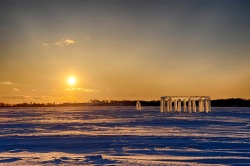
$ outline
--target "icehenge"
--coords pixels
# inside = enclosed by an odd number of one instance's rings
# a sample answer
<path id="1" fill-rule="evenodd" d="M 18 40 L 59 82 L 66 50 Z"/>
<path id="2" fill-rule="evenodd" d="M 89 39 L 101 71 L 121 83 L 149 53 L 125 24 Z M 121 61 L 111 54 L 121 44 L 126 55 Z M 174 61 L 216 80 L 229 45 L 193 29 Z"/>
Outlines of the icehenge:
<path id="1" fill-rule="evenodd" d="M 161 99 L 160 112 L 167 112 L 172 113 L 177 112 L 181 113 L 182 112 L 190 112 L 188 113 L 197 112 L 207 112 L 205 113 L 211 112 L 211 101 L 209 96 L 162 96 Z M 196 104 L 198 101 L 198 109 L 197 111 Z"/>

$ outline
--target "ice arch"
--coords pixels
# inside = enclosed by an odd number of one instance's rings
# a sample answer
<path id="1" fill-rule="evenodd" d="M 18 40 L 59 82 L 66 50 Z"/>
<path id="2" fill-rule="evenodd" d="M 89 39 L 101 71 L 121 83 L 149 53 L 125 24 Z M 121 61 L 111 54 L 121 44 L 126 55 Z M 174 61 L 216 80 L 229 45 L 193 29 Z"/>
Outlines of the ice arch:
<path id="1" fill-rule="evenodd" d="M 177 112 L 181 113 L 182 112 L 190 112 L 188 113 L 197 112 L 207 112 L 205 113 L 211 112 L 211 101 L 209 96 L 162 96 L 161 99 L 160 112 L 167 112 L 172 113 Z M 198 106 L 197 108 L 196 103 L 198 103 Z M 198 108 L 198 111 L 197 109 Z"/>

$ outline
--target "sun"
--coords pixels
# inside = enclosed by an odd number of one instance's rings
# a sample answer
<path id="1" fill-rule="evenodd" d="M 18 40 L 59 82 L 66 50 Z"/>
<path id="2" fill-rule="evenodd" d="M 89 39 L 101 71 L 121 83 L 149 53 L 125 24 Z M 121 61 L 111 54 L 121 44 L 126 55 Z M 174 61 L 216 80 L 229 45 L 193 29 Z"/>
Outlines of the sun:
<path id="1" fill-rule="evenodd" d="M 76 80 L 74 76 L 70 76 L 72 77 L 69 77 L 67 81 L 69 85 L 74 85 L 76 82 Z"/>

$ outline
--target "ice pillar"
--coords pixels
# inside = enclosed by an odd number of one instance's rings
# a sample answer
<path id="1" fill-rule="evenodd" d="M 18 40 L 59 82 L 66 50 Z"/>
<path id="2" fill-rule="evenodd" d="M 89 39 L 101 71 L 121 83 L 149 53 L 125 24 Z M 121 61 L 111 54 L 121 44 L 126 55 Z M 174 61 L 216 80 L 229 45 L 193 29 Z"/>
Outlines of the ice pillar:
<path id="1" fill-rule="evenodd" d="M 201 99 L 201 111 L 199 112 L 204 112 L 204 106 L 205 102 L 204 104 L 204 99 Z"/>
<path id="2" fill-rule="evenodd" d="M 169 112 L 170 101 L 171 100 L 167 99 L 166 104 L 166 112 Z"/>
<path id="3" fill-rule="evenodd" d="M 169 111 L 172 112 L 173 112 L 172 105 L 172 100 L 170 99 Z"/>
<path id="4" fill-rule="evenodd" d="M 191 113 L 192 112 L 191 101 L 189 98 L 188 103 L 188 112 Z"/>
<path id="5" fill-rule="evenodd" d="M 209 111 L 209 103 L 208 99 L 206 99 L 204 100 L 205 104 L 205 112 L 208 113 Z"/>
<path id="6" fill-rule="evenodd" d="M 177 99 L 175 99 L 174 102 L 174 112 L 177 112 Z"/>
<path id="7" fill-rule="evenodd" d="M 198 111 L 201 112 L 202 112 L 202 99 L 199 99 L 198 102 L 199 106 L 198 107 Z"/>
<path id="8" fill-rule="evenodd" d="M 193 112 L 196 112 L 196 103 L 195 99 L 192 100 Z"/>
<path id="9" fill-rule="evenodd" d="M 180 114 L 181 110 L 181 99 L 178 99 L 178 111 Z"/>
<path id="10" fill-rule="evenodd" d="M 187 112 L 186 99 L 184 99 L 183 104 L 183 111 L 186 112 Z"/>
<path id="11" fill-rule="evenodd" d="M 165 112 L 165 97 L 161 97 L 161 103 L 160 112 L 163 112 L 161 113 Z"/>
<path id="12" fill-rule="evenodd" d="M 208 104 L 209 112 L 211 112 L 211 101 L 209 97 Z"/>
<path id="13" fill-rule="evenodd" d="M 202 112 L 205 112 L 205 101 L 206 100 L 202 99 Z"/>

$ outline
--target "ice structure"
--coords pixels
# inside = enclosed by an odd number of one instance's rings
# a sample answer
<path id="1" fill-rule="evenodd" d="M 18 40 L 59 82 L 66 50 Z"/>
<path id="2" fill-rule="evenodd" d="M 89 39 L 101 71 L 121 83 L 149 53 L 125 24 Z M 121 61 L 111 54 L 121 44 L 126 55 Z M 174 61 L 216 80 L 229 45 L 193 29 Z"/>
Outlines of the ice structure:
<path id="1" fill-rule="evenodd" d="M 136 110 L 141 110 L 142 109 L 141 106 L 140 102 L 138 101 L 137 100 L 136 106 Z"/>
<path id="2" fill-rule="evenodd" d="M 160 112 L 167 112 L 172 113 L 177 112 L 181 113 L 182 112 L 187 112 L 191 113 L 193 112 L 197 112 L 196 105 L 197 101 L 198 103 L 198 112 L 207 112 L 205 113 L 211 112 L 211 101 L 209 96 L 163 96 L 162 98 L 161 96 L 161 101 Z"/>

